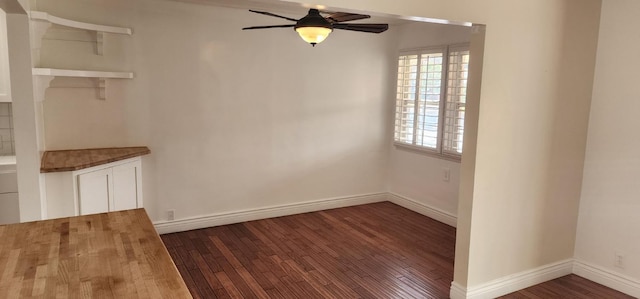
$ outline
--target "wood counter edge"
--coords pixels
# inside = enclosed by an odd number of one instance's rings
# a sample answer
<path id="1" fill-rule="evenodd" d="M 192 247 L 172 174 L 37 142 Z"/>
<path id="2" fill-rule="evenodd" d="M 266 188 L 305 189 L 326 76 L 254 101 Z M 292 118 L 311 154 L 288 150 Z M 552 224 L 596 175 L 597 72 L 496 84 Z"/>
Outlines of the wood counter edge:
<path id="1" fill-rule="evenodd" d="M 146 155 L 151 153 L 150 149 L 145 146 L 138 146 L 134 147 L 125 147 L 103 148 L 80 149 L 72 150 L 63 150 L 45 151 L 42 156 L 41 160 L 41 164 L 40 173 L 65 172 L 70 171 L 74 171 L 97 166 L 106 164 L 118 161 L 136 157 Z M 96 161 L 90 161 L 90 162 L 77 165 L 61 167 L 44 167 L 50 153 L 57 152 L 85 152 L 89 155 L 91 151 L 116 149 L 135 149 L 137 148 L 142 149 L 138 152 L 116 156 L 109 158 L 105 159 Z"/>
<path id="2" fill-rule="evenodd" d="M 175 262 L 171 256 L 162 239 L 156 229 L 155 226 L 146 212 L 147 211 L 143 208 L 138 208 L 135 210 L 140 209 L 138 210 L 143 210 L 143 214 L 145 215 L 144 219 L 153 229 L 155 233 L 154 235 L 156 240 L 162 244 L 162 250 L 164 254 L 170 260 L 173 267 L 180 278 L 182 285 L 181 285 L 184 289 L 189 290 L 184 279 L 182 275 L 175 264 Z M 188 294 L 191 291 L 187 291 Z M 191 298 L 193 297 L 188 297 Z"/>

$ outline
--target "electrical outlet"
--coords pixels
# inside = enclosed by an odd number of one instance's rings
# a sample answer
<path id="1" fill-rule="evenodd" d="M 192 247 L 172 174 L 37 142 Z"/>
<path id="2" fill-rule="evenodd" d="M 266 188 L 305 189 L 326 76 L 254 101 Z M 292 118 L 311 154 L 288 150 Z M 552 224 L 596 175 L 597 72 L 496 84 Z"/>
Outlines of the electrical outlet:
<path id="1" fill-rule="evenodd" d="M 624 269 L 625 265 L 625 255 L 619 252 L 615 252 L 614 255 L 614 267 Z"/>
<path id="2" fill-rule="evenodd" d="M 442 171 L 442 177 L 443 181 L 448 182 L 450 181 L 450 169 L 448 168 L 443 168 Z"/>
<path id="3" fill-rule="evenodd" d="M 171 209 L 169 210 L 167 210 L 167 220 L 169 220 L 170 221 L 175 219 L 175 210 Z"/>

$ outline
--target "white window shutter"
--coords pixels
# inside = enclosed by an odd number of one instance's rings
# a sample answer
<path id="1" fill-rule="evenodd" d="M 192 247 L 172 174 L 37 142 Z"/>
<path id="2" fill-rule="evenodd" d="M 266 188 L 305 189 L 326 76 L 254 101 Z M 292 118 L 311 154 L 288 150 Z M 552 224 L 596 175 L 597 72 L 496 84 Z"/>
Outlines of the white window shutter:
<path id="1" fill-rule="evenodd" d="M 450 46 L 416 50 L 404 52 L 399 56 L 398 63 L 396 104 L 395 114 L 394 141 L 399 145 L 408 145 L 440 155 L 455 156 L 460 157 L 462 150 L 469 56 L 468 46 Z"/>
<path id="2" fill-rule="evenodd" d="M 469 50 L 465 47 L 458 47 L 454 48 L 450 48 L 449 53 L 447 84 L 443 137 L 443 153 L 458 155 L 462 154 L 464 125 L 465 109 L 467 90 L 468 69 L 469 61 Z"/>

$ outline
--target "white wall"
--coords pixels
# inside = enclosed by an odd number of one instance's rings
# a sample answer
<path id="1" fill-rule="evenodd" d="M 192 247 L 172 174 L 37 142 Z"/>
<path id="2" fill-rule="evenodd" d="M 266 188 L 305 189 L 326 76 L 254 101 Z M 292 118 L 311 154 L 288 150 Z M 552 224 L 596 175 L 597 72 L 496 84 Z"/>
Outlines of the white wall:
<path id="1" fill-rule="evenodd" d="M 640 13 L 640 2 L 631 0 L 604 0 L 602 6 L 595 79 L 589 126 L 576 249 L 576 258 L 605 270 L 630 277 L 640 285 L 640 204 L 638 198 L 640 191 L 640 157 L 637 152 L 640 147 L 640 133 L 637 129 L 640 125 L 640 86 L 637 82 L 637 71 L 640 67 L 640 37 L 637 32 L 640 22 L 637 17 Z M 617 252 L 624 255 L 624 268 L 614 267 L 614 256 Z M 637 288 L 635 296 L 640 296 Z"/>
<path id="2" fill-rule="evenodd" d="M 389 41 L 393 37 L 391 32 L 379 35 L 336 31 L 323 43 L 313 48 L 301 40 L 292 29 L 257 31 L 241 31 L 242 26 L 279 23 L 278 19 L 257 15 L 244 10 L 195 5 L 165 1 L 65 1 L 38 1 L 38 9 L 69 18 L 133 27 L 133 37 L 109 37 L 111 41 L 132 51 L 122 53 L 112 44 L 105 52 L 105 57 L 77 54 L 75 61 L 65 61 L 70 53 L 91 53 L 90 47 L 79 42 L 60 47 L 60 42 L 48 41 L 43 44 L 41 64 L 60 66 L 68 63 L 105 68 L 132 70 L 137 75 L 133 80 L 109 81 L 111 94 L 106 101 L 96 100 L 94 90 L 62 87 L 68 84 L 83 85 L 81 80 L 55 82 L 56 88 L 48 89 L 44 114 L 48 149 L 135 145 L 148 145 L 153 152 L 143 160 L 145 205 L 153 220 L 164 220 L 166 209 L 175 209 L 175 219 L 262 208 L 330 198 L 384 192 L 389 139 L 387 106 L 392 78 L 394 48 Z"/>
<path id="3" fill-rule="evenodd" d="M 573 258 L 586 136 L 595 58 L 600 1 L 545 1 L 531 2 L 508 11 L 506 18 L 500 21 L 494 19 L 487 23 L 477 143 L 469 253 L 468 286 L 471 290 L 495 279 L 507 279 L 509 275 L 551 265 Z M 456 281 L 461 277 L 456 271 Z"/>
<path id="4" fill-rule="evenodd" d="M 440 159 L 400 147 L 392 146 L 390 153 L 388 184 L 389 191 L 393 193 L 412 200 L 424 206 L 435 209 L 455 217 L 457 213 L 459 180 L 460 176 L 460 163 L 448 160 Z M 471 27 L 448 25 L 440 25 L 425 23 L 409 23 L 398 27 L 398 50 L 463 43 L 468 43 L 470 39 Z M 447 169 L 451 172 L 449 181 L 443 181 L 443 169 Z"/>

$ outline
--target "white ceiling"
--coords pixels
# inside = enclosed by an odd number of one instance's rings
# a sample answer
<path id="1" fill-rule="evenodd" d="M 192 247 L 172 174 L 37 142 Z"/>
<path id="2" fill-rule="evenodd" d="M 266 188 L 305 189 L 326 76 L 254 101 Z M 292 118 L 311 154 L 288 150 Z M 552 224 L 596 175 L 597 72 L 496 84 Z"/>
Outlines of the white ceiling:
<path id="1" fill-rule="evenodd" d="M 281 1 L 255 0 L 173 0 L 173 1 L 197 4 L 227 7 L 243 9 L 254 9 L 258 10 L 265 9 L 277 10 L 279 12 L 284 12 L 297 13 L 304 12 L 309 9 L 300 5 L 288 2 Z"/>
<path id="2" fill-rule="evenodd" d="M 320 7 L 281 1 L 257 0 L 171 0 L 174 1 L 195 4 L 217 6 L 242 9 L 249 9 L 266 11 L 292 18 L 298 19 L 306 15 L 310 7 L 323 9 Z M 391 25 L 398 25 L 413 22 L 411 21 L 398 18 L 372 16 L 372 18 L 361 21 L 361 22 L 376 23 L 387 23 Z M 360 13 L 367 14 L 367 12 L 356 11 L 350 11 L 353 13 Z"/>

